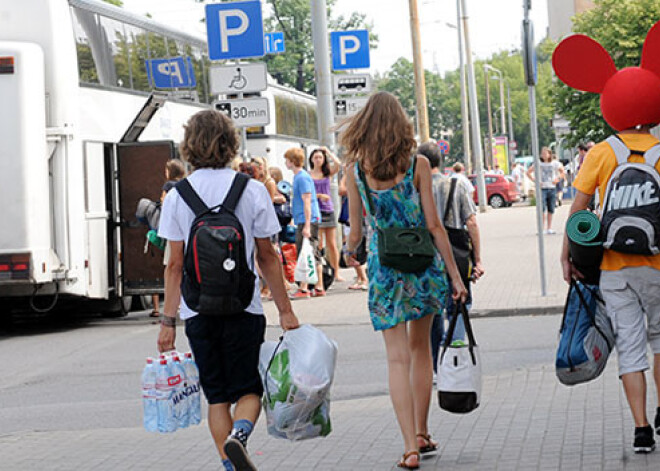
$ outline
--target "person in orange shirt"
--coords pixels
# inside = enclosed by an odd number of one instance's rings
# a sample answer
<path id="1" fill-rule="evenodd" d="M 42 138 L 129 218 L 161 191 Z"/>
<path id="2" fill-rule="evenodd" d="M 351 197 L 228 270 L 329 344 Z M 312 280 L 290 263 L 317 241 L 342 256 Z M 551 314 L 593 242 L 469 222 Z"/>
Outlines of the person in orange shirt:
<path id="1" fill-rule="evenodd" d="M 659 141 L 649 131 L 660 122 L 660 23 L 656 23 L 648 34 L 643 48 L 641 67 L 629 67 L 618 71 L 607 51 L 598 43 L 586 36 L 577 34 L 569 37 L 560 43 L 553 54 L 553 67 L 559 79 L 573 88 L 601 94 L 601 108 L 604 118 L 612 128 L 619 131 L 617 135 L 595 145 L 587 154 L 574 183 L 577 192 L 570 214 L 586 209 L 593 194 L 598 188 L 605 238 L 601 267 L 600 290 L 615 332 L 620 376 L 635 424 L 633 449 L 637 453 L 649 453 L 655 449 L 654 431 L 647 419 L 645 371 L 650 368 L 647 357 L 647 342 L 654 355 L 654 375 L 656 389 L 660 395 L 660 256 L 655 226 L 660 226 L 660 166 L 658 162 L 660 155 Z M 564 237 L 561 259 L 564 279 L 568 282 L 583 275 L 570 263 L 568 238 Z M 655 431 L 660 435 L 660 407 L 655 416 Z M 587 59 L 591 65 L 586 73 L 583 65 Z M 637 170 L 628 170 L 630 163 L 637 163 Z"/>

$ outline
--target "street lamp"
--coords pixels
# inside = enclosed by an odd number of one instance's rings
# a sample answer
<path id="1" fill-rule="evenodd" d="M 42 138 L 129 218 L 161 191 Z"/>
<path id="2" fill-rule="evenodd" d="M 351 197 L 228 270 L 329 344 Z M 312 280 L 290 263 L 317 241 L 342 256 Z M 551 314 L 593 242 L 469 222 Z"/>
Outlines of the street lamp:
<path id="1" fill-rule="evenodd" d="M 498 74 L 498 79 L 500 82 L 500 102 L 501 122 L 501 126 L 502 134 L 506 134 L 506 124 L 504 102 L 504 81 L 502 72 L 499 69 L 495 68 L 488 64 L 484 64 L 484 68 L 486 71 L 489 70 Z M 488 79 L 488 77 L 485 78 Z"/>

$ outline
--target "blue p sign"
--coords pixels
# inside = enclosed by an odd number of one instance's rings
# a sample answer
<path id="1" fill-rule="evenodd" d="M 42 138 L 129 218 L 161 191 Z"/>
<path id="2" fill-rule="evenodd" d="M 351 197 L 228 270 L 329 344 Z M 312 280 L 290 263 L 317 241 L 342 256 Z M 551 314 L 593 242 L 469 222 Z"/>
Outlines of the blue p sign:
<path id="1" fill-rule="evenodd" d="M 261 4 L 260 0 L 250 0 L 225 3 L 207 4 L 206 9 L 206 17 L 209 57 L 212 60 L 233 59 L 255 57 L 262 57 L 264 53 L 264 37 Z"/>
<path id="2" fill-rule="evenodd" d="M 332 32 L 331 39 L 333 70 L 370 68 L 369 47 L 369 32 L 366 30 L 356 30 L 354 31 Z"/>
<path id="3" fill-rule="evenodd" d="M 196 81 L 191 60 L 188 56 L 187 60 L 182 57 L 175 57 L 170 59 L 160 59 L 146 60 L 146 67 L 149 80 L 153 87 L 161 89 L 174 88 L 181 88 L 196 87 Z"/>

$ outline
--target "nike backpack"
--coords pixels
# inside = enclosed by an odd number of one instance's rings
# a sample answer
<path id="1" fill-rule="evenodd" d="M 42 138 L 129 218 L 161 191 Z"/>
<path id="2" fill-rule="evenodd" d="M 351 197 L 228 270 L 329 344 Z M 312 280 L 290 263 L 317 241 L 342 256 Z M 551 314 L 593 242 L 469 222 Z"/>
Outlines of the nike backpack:
<path id="1" fill-rule="evenodd" d="M 247 257 L 244 230 L 234 211 L 249 180 L 247 175 L 237 173 L 223 203 L 210 208 L 206 206 L 186 178 L 178 182 L 175 187 L 184 201 L 196 215 L 190 230 L 184 257 L 183 277 L 181 287 L 183 297 L 187 306 L 200 314 L 222 316 L 242 313 L 251 303 L 255 288 L 255 276 L 248 261 L 254 257 Z"/>
<path id="2" fill-rule="evenodd" d="M 602 210 L 602 223 L 604 238 L 603 247 L 622 253 L 644 255 L 657 255 L 660 251 L 660 176 L 654 167 L 660 158 L 660 144 L 655 145 L 644 153 L 629 149 L 618 136 L 608 137 L 607 142 L 615 152 L 617 165 L 607 185 Z M 627 160 L 631 154 L 643 155 L 645 163 L 632 163 Z"/>

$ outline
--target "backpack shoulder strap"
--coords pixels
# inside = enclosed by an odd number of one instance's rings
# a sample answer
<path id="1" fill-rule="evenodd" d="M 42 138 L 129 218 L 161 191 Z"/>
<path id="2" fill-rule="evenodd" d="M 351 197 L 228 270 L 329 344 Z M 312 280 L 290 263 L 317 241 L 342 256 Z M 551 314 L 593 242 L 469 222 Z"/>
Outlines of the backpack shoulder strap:
<path id="1" fill-rule="evenodd" d="M 620 165 L 627 163 L 629 157 L 631 152 L 630 150 L 619 136 L 615 134 L 607 138 L 606 141 L 610 146 L 614 152 L 617 160 L 617 164 Z"/>
<path id="2" fill-rule="evenodd" d="M 660 143 L 655 145 L 649 149 L 644 153 L 645 163 L 650 166 L 655 168 L 655 167 L 660 159 Z"/>
<path id="3" fill-rule="evenodd" d="M 195 191 L 186 177 L 177 183 L 174 188 L 176 189 L 184 201 L 194 213 L 196 218 L 208 211 L 209 209 L 206 205 Z"/>
<path id="4" fill-rule="evenodd" d="M 228 193 L 222 205 L 224 209 L 229 211 L 234 212 L 243 192 L 249 181 L 250 177 L 242 173 L 237 172 L 233 180 L 232 184 Z"/>
<path id="5" fill-rule="evenodd" d="M 451 181 L 450 186 L 450 190 L 447 199 L 445 209 L 443 216 L 443 224 L 445 223 L 447 219 L 448 213 L 451 207 L 453 201 L 454 195 L 458 181 L 456 178 L 450 178 Z"/>

